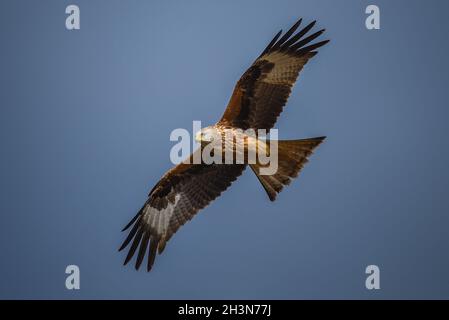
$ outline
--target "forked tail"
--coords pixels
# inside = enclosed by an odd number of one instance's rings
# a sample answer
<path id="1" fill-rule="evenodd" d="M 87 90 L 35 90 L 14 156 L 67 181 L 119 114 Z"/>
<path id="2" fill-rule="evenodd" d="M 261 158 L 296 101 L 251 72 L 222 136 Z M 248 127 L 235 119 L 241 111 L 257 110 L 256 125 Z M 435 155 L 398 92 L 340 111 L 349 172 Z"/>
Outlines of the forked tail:
<path id="1" fill-rule="evenodd" d="M 266 191 L 271 201 L 275 200 L 278 193 L 282 190 L 285 185 L 289 185 L 293 178 L 297 177 L 300 171 L 308 160 L 308 157 L 312 154 L 314 149 L 326 138 L 324 137 L 319 137 L 315 138 L 298 140 L 281 140 L 277 141 L 278 145 L 278 167 L 276 173 L 271 175 L 261 175 L 259 170 L 265 166 L 258 164 L 251 164 L 250 166 Z"/>

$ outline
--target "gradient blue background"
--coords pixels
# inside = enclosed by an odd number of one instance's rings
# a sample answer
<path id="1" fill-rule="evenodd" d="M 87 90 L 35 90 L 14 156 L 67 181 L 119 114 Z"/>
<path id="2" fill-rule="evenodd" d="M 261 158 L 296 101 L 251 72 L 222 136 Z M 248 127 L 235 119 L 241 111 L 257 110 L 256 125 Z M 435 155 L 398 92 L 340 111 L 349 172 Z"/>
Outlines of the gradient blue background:
<path id="1" fill-rule="evenodd" d="M 249 298 L 364 298 L 449 298 L 449 118 L 448 1 L 373 1 L 381 8 L 381 31 L 368 31 L 365 27 L 365 8 L 372 1 L 74 1 L 0 1 L 0 141 L 1 147 L 0 170 L 0 298 Z M 280 28 L 287 29 L 300 17 L 318 20 L 317 28 L 325 27 L 331 42 L 306 66 L 277 125 L 283 139 L 328 135 L 328 139 L 312 158 L 300 177 L 271 204 L 255 176 L 248 170 L 220 199 L 205 209 L 175 235 L 150 274 L 121 266 L 125 255 L 116 251 L 125 236 L 119 231 L 139 209 L 151 187 L 169 167 L 170 131 L 180 127 L 191 129 L 193 119 L 212 125 L 221 115 L 237 79 Z M 81 8 L 81 31 L 65 30 L 65 6 L 74 3 Z M 68 291 L 65 287 L 65 266 L 75 264 L 81 268 L 81 291 Z M 365 266 L 375 264 L 381 268 L 381 290 L 365 290 Z"/>

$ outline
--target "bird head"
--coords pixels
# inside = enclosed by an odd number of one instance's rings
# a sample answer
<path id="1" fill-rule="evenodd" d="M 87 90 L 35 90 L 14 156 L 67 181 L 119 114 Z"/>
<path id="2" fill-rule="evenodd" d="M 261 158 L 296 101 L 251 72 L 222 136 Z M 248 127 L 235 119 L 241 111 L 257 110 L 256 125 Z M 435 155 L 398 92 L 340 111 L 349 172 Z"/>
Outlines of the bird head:
<path id="1" fill-rule="evenodd" d="M 206 127 L 197 132 L 195 136 L 195 140 L 200 143 L 205 143 L 207 144 L 215 140 L 219 135 L 219 133 L 216 128 L 212 127 Z"/>

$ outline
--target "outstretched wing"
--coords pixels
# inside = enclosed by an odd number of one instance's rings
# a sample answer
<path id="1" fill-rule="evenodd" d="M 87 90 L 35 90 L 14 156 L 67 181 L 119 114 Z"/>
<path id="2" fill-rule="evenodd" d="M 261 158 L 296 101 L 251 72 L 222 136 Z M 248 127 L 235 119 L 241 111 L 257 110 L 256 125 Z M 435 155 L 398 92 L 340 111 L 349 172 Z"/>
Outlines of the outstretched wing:
<path id="1" fill-rule="evenodd" d="M 147 270 L 150 271 L 155 260 L 156 252 L 162 253 L 167 242 L 176 231 L 189 220 L 201 209 L 205 207 L 231 185 L 236 178 L 241 175 L 247 165 L 205 164 L 190 164 L 182 163 L 167 172 L 151 191 L 147 200 L 144 205 L 138 213 L 123 230 L 127 229 L 133 225 L 131 231 L 119 250 L 123 250 L 132 241 L 129 251 L 124 263 L 126 265 L 131 259 L 139 246 L 135 269 L 139 268 L 147 252 L 148 256 Z"/>
<path id="2" fill-rule="evenodd" d="M 257 129 L 272 129 L 288 98 L 299 73 L 310 58 L 317 54 L 317 49 L 327 43 L 329 40 L 309 44 L 323 33 L 324 29 L 305 37 L 308 32 L 312 29 L 316 22 L 314 21 L 295 34 L 295 32 L 302 22 L 301 18 L 291 29 L 280 38 L 282 30 L 278 33 L 252 65 L 242 76 L 237 83 L 224 114 L 219 123 L 225 125 L 246 129 L 250 128 Z"/>

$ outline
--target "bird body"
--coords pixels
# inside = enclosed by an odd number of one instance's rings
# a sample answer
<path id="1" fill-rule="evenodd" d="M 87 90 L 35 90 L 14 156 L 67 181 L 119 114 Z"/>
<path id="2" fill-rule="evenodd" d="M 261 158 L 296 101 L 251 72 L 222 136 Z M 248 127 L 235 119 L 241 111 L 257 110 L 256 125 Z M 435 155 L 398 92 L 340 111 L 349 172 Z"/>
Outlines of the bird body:
<path id="1" fill-rule="evenodd" d="M 195 137 L 201 146 L 184 161 L 166 172 L 150 192 L 146 201 L 137 214 L 122 231 L 132 227 L 120 250 L 131 244 L 125 260 L 126 265 L 137 251 L 137 257 L 135 267 L 139 268 L 148 252 L 147 271 L 151 270 L 157 253 L 162 253 L 168 241 L 177 230 L 230 186 L 242 174 L 248 165 L 256 175 L 271 201 L 275 200 L 278 193 L 296 177 L 316 147 L 323 141 L 325 137 L 297 140 L 276 140 L 266 139 L 265 134 L 272 128 L 286 103 L 298 75 L 308 60 L 315 56 L 318 48 L 326 44 L 328 40 L 309 44 L 322 34 L 324 29 L 306 36 L 315 24 L 315 20 L 296 33 L 302 21 L 300 18 L 283 36 L 281 30 L 238 81 L 223 116 L 215 125 L 201 129 Z M 269 159 L 268 164 L 265 157 Z"/>
<path id="2" fill-rule="evenodd" d="M 243 131 L 242 129 L 224 126 L 216 123 L 216 125 L 204 128 L 196 134 L 196 141 L 201 143 L 202 151 L 202 155 L 204 160 L 206 151 L 218 151 L 218 155 L 214 157 L 215 163 L 222 163 L 231 164 L 235 163 L 244 164 L 248 164 L 255 161 L 257 157 L 264 153 L 266 154 L 269 149 L 269 143 L 263 138 L 265 134 L 264 130 L 258 134 L 256 130 L 250 129 Z"/>

